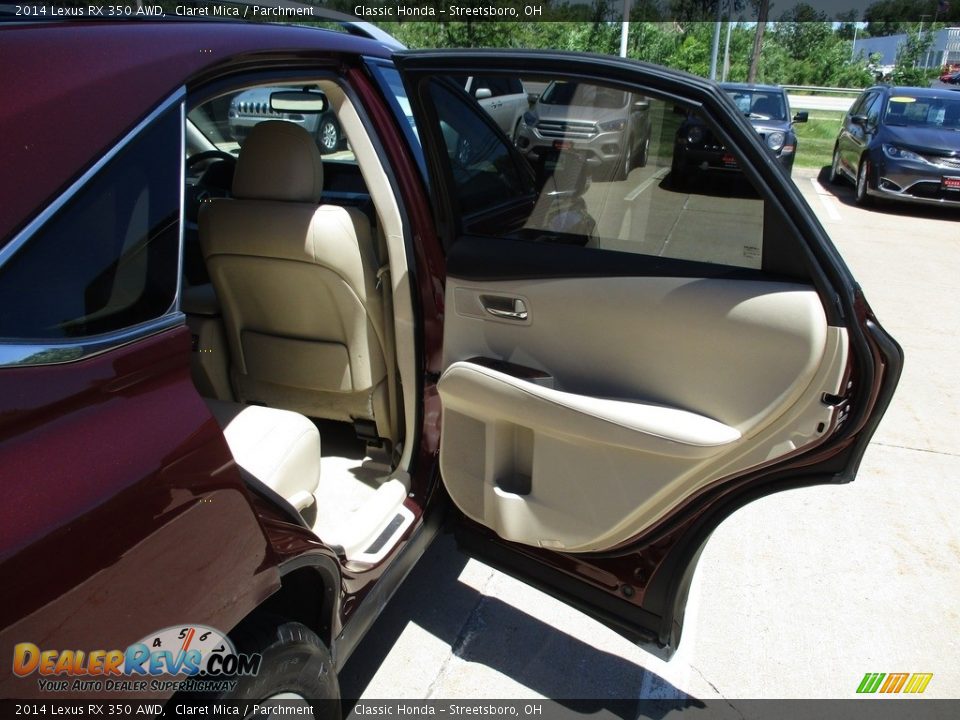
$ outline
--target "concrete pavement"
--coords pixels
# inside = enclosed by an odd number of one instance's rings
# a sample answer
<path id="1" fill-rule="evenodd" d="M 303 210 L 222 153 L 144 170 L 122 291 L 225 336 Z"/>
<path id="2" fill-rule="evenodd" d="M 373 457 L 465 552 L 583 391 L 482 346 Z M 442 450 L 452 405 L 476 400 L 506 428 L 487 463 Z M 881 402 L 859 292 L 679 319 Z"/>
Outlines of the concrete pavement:
<path id="1" fill-rule="evenodd" d="M 447 536 L 435 543 L 343 670 L 341 680 L 344 697 L 383 698 L 851 698 L 865 672 L 933 672 L 925 697 L 960 698 L 960 522 L 960 460 L 956 440 L 960 419 L 960 338 L 960 303 L 955 286 L 960 273 L 960 213 L 913 207 L 866 210 L 853 206 L 852 187 L 826 187 L 813 173 L 797 169 L 793 177 L 861 283 L 879 319 L 905 347 L 906 365 L 898 392 L 865 457 L 856 483 L 788 491 L 757 501 L 728 519 L 708 542 L 693 583 L 683 642 L 672 660 L 664 662 L 552 598 L 458 553 Z"/>

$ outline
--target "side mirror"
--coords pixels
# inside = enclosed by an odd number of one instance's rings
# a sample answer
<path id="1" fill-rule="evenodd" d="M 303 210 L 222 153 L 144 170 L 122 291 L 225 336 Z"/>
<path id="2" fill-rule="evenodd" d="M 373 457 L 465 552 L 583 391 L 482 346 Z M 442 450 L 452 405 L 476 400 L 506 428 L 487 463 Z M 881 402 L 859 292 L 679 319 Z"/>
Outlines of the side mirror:
<path id="1" fill-rule="evenodd" d="M 484 88 L 480 87 L 475 91 L 474 95 L 477 100 L 484 100 L 493 97 L 492 91 L 488 88 Z"/>
<path id="2" fill-rule="evenodd" d="M 318 91 L 304 90 L 300 91 L 294 90 L 292 91 L 279 91 L 270 93 L 270 108 L 275 111 L 289 113 L 312 114 L 319 114 L 325 112 L 329 106 L 324 94 Z"/>
<path id="3" fill-rule="evenodd" d="M 794 123 L 804 123 L 808 122 L 808 111 L 800 111 L 794 115 L 793 120 Z"/>
<path id="4" fill-rule="evenodd" d="M 867 115 L 853 115 L 849 118 L 851 123 L 859 126 L 866 127 L 867 121 Z"/>
<path id="5" fill-rule="evenodd" d="M 534 93 L 530 92 L 532 93 L 528 93 L 527 97 L 528 105 L 533 106 L 538 102 L 540 97 L 539 93 Z"/>

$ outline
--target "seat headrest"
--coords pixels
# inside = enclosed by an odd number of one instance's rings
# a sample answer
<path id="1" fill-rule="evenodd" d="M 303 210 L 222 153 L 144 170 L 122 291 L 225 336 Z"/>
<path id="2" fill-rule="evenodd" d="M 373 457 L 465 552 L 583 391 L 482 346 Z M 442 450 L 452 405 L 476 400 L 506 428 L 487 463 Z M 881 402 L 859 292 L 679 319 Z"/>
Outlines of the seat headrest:
<path id="1" fill-rule="evenodd" d="M 291 122 L 279 120 L 270 120 L 255 124 L 240 150 L 233 180 L 232 193 L 235 198 L 303 202 L 319 202 L 323 188 L 323 168 L 319 150 L 313 139 L 307 131 Z"/>

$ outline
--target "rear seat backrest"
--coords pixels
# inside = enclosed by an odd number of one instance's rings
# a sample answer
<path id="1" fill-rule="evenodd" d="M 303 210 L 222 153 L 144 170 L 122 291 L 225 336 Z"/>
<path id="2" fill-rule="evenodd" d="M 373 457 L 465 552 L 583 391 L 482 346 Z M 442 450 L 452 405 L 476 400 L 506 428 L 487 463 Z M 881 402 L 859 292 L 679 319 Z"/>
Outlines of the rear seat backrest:
<path id="1" fill-rule="evenodd" d="M 376 276 L 378 269 L 369 220 L 357 209 L 318 204 L 323 186 L 323 171 L 319 151 L 306 130 L 286 121 L 266 121 L 255 126 L 241 149 L 234 178 L 233 199 L 216 199 L 202 207 L 199 219 L 200 240 L 207 266 L 222 307 L 231 353 L 231 375 L 237 399 L 298 411 L 308 416 L 345 421 L 357 419 L 377 420 L 385 376 L 383 314 Z"/>

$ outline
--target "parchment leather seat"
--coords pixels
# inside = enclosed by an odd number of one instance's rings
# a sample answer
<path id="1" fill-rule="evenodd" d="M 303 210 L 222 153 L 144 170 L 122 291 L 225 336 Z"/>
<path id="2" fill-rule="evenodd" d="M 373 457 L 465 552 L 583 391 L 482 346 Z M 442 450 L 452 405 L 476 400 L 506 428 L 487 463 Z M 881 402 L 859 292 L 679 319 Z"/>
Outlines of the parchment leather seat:
<path id="1" fill-rule="evenodd" d="M 314 424 L 307 418 L 294 412 L 259 406 L 247 406 L 237 403 L 208 399 L 206 403 L 223 431 L 226 441 L 238 465 L 285 499 L 298 510 L 302 511 L 314 503 L 314 491 L 318 488 L 321 466 L 321 448 L 319 432 Z"/>
<path id="2" fill-rule="evenodd" d="M 231 356 L 231 380 L 238 400 L 292 410 L 313 417 L 345 421 L 387 419 L 382 304 L 377 285 L 378 265 L 368 217 L 356 209 L 319 203 L 323 186 L 323 168 L 319 152 L 308 132 L 288 121 L 265 121 L 255 126 L 241 148 L 234 177 L 232 199 L 216 199 L 204 206 L 199 216 L 200 241 L 208 270 L 222 307 Z"/>

